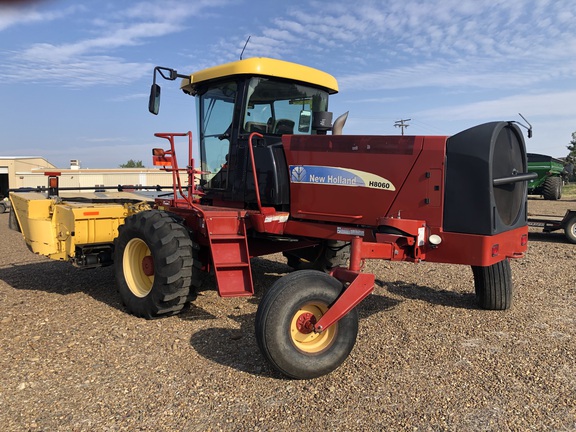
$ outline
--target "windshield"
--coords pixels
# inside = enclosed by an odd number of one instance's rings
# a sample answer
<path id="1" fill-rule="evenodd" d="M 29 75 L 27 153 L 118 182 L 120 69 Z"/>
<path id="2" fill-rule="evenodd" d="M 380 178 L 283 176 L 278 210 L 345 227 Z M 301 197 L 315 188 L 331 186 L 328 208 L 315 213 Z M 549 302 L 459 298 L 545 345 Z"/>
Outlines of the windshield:
<path id="1" fill-rule="evenodd" d="M 227 185 L 228 179 L 228 159 L 230 144 L 230 135 L 237 92 L 237 82 L 224 82 L 211 87 L 197 98 L 197 111 L 200 115 L 199 123 L 200 135 L 200 147 L 202 166 L 202 183 L 208 188 L 224 189 Z"/>
<path id="2" fill-rule="evenodd" d="M 247 92 L 247 104 L 242 125 L 243 132 L 247 133 L 256 132 L 273 135 L 294 134 L 312 134 L 311 121 L 312 113 L 318 111 L 326 111 L 328 107 L 328 92 L 298 84 L 261 77 L 256 77 L 249 80 Z"/>

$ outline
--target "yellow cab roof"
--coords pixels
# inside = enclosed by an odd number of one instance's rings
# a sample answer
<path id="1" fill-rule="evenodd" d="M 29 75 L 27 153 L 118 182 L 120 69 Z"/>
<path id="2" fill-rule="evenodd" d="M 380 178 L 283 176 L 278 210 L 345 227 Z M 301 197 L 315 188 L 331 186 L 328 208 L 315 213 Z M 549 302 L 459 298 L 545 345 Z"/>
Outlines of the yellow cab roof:
<path id="1" fill-rule="evenodd" d="M 255 57 L 224 64 L 202 70 L 191 74 L 189 78 L 184 78 L 180 87 L 186 91 L 192 93 L 197 84 L 204 82 L 235 75 L 245 75 L 277 77 L 301 82 L 325 89 L 331 94 L 338 93 L 338 84 L 335 78 L 331 75 L 320 70 L 298 64 L 275 59 L 260 57 Z"/>

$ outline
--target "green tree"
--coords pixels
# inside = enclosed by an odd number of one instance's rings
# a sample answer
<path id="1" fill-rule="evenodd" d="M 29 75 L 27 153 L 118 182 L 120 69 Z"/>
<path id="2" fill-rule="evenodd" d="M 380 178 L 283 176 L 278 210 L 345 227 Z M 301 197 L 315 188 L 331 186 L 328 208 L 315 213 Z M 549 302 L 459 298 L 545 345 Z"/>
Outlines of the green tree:
<path id="1" fill-rule="evenodd" d="M 567 147 L 570 152 L 569 151 L 568 157 L 571 157 L 572 159 L 576 159 L 576 131 L 572 133 L 572 139 Z"/>
<path id="2" fill-rule="evenodd" d="M 122 168 L 145 168 L 141 160 L 137 161 L 130 159 L 124 164 L 120 164 L 119 167 Z"/>
<path id="3" fill-rule="evenodd" d="M 565 172 L 564 176 L 566 181 L 574 181 L 575 173 L 574 165 L 576 162 L 576 131 L 572 133 L 572 139 L 570 143 L 566 148 L 570 151 L 568 155 L 565 159 L 565 166 L 564 170 Z"/>

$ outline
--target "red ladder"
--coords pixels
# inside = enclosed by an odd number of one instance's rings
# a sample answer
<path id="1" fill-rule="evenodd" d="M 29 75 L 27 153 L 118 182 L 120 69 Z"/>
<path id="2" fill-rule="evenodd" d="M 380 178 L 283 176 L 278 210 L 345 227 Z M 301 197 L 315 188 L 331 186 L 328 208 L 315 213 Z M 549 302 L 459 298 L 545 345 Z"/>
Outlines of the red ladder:
<path id="1" fill-rule="evenodd" d="M 251 296 L 254 292 L 246 233 L 245 212 L 241 211 L 217 211 L 205 210 L 204 214 L 209 242 L 212 256 L 213 267 L 217 282 L 219 295 L 223 297 Z"/>

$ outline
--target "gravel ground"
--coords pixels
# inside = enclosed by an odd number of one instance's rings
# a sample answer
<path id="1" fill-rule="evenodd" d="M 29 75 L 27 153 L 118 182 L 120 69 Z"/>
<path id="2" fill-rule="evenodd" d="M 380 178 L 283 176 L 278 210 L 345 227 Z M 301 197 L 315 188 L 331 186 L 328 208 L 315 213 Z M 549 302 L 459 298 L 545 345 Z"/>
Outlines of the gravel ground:
<path id="1" fill-rule="evenodd" d="M 360 331 L 357 343 L 349 359 L 331 375 L 308 381 L 287 380 L 271 369 L 260 355 L 252 331 L 258 300 L 266 288 L 289 270 L 279 255 L 253 260 L 256 297 L 225 300 L 217 297 L 212 279 L 207 278 L 196 302 L 179 316 L 149 322 L 126 314 L 116 292 L 112 267 L 81 271 L 68 264 L 50 261 L 28 252 L 19 234 L 7 229 L 8 214 L 0 214 L 0 335 L 2 351 L 0 362 L 0 423 L 5 431 L 221 430 L 228 431 L 283 430 L 449 430 L 460 431 L 545 430 L 576 431 L 576 284 L 573 270 L 576 246 L 566 242 L 562 234 L 542 234 L 531 228 L 530 248 L 526 258 L 512 262 L 515 288 L 513 309 L 506 311 L 487 311 L 476 308 L 470 268 L 450 265 L 370 262 L 367 268 L 376 274 L 378 282 L 375 292 L 359 305 Z M 553 202 L 530 199 L 529 212 L 563 214 L 566 208 L 576 209 L 576 199 Z"/>

